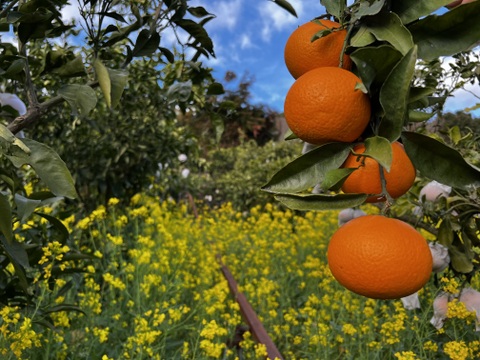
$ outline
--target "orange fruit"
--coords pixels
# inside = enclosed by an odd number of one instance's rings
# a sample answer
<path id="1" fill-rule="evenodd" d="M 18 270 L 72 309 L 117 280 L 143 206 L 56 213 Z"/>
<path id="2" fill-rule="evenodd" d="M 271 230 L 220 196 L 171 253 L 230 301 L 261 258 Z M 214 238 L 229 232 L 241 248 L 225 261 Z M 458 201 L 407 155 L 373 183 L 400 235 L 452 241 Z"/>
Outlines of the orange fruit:
<path id="1" fill-rule="evenodd" d="M 306 73 L 296 80 L 287 93 L 284 105 L 284 116 L 291 131 L 299 138 L 309 143 L 318 144 L 335 141 L 344 142 L 353 142 L 362 134 L 369 122 L 371 113 L 370 101 L 368 96 L 355 86 L 362 81 L 358 77 L 349 71 L 336 67 L 320 67 Z"/>
<path id="2" fill-rule="evenodd" d="M 376 160 L 368 157 L 359 157 L 358 155 L 350 154 L 342 166 L 344 168 L 356 168 L 357 170 L 350 174 L 343 184 L 341 189 L 345 193 L 354 193 L 381 194 L 382 191 L 380 173 L 380 166 Z M 406 153 L 402 144 L 395 141 L 392 145 L 393 156 L 390 171 L 383 170 L 386 182 L 386 189 L 390 196 L 395 199 L 406 193 L 412 186 L 415 180 L 416 175 L 416 171 L 411 161 Z M 367 202 L 376 202 L 385 200 L 384 196 L 378 195 L 367 198 Z M 359 144 L 352 149 L 356 153 L 363 153 L 365 150 L 365 144 Z"/>
<path id="3" fill-rule="evenodd" d="M 340 63 L 340 56 L 347 33 L 344 29 L 335 31 L 312 42 L 313 36 L 323 30 L 339 28 L 340 24 L 336 22 L 328 20 L 314 20 L 306 23 L 297 28 L 290 36 L 286 43 L 284 51 L 284 57 L 287 68 L 295 80 L 305 73 L 313 69 L 320 67 L 339 67 Z M 347 69 L 351 69 L 351 58 L 347 55 L 343 55 L 343 68 Z"/>
<path id="4" fill-rule="evenodd" d="M 332 236 L 327 251 L 328 265 L 335 279 L 346 288 L 356 293 L 367 297 L 379 299 L 396 299 L 410 295 L 422 288 L 429 280 L 432 270 L 432 256 L 427 242 L 419 232 L 410 225 L 402 221 L 380 215 L 366 215 L 352 220 L 339 228 Z"/>

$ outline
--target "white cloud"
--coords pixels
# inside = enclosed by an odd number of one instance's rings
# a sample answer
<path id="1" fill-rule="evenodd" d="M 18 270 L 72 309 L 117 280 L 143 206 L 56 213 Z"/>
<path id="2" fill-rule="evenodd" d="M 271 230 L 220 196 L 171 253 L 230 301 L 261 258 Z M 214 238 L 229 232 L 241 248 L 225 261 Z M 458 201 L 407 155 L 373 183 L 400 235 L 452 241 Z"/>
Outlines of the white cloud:
<path id="1" fill-rule="evenodd" d="M 263 20 L 261 31 L 262 39 L 266 42 L 270 41 L 273 31 L 279 32 L 291 27 L 294 24 L 298 22 L 298 19 L 293 16 L 287 11 L 271 1 L 263 1 L 259 3 L 258 7 L 260 15 Z M 298 0 L 292 0 L 290 1 L 300 19 L 303 14 L 303 3 Z"/>
<path id="2" fill-rule="evenodd" d="M 71 0 L 68 5 L 67 5 L 63 8 L 61 12 L 63 21 L 68 23 L 72 20 L 76 21 L 80 19 L 79 7 L 78 0 Z"/>
<path id="3" fill-rule="evenodd" d="M 253 42 L 252 44 L 251 38 L 250 36 L 246 34 L 242 34 L 240 37 L 240 47 L 241 49 L 245 49 L 254 47 Z"/>
<path id="4" fill-rule="evenodd" d="M 206 4 L 202 4 L 206 10 L 216 16 L 216 18 L 208 22 L 205 27 L 212 30 L 223 29 L 233 30 L 236 26 L 240 17 L 241 19 L 242 5 L 245 3 L 241 0 L 235 0 L 231 1 L 210 1 Z"/>

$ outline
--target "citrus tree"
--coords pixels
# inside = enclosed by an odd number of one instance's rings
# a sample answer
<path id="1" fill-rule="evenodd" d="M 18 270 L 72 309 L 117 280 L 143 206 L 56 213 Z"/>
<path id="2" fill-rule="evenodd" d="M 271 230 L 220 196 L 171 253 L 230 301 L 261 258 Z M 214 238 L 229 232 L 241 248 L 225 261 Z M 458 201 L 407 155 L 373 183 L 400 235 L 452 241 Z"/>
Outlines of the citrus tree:
<path id="1" fill-rule="evenodd" d="M 67 4 L 65 0 L 13 0 L 0 3 L 0 82 L 2 89 L 0 100 L 1 191 L 0 196 L 0 298 L 3 304 L 12 304 L 36 312 L 38 321 L 48 324 L 51 311 L 81 310 L 61 301 L 44 304 L 39 309 L 36 303 L 43 290 L 52 287 L 56 279 L 72 272 L 84 272 L 80 260 L 88 258 L 73 247 L 65 219 L 71 213 L 51 213 L 52 206 L 64 198 L 73 204 L 73 214 L 81 209 L 77 197 L 112 195 L 112 176 L 123 182 L 118 175 L 121 170 L 139 173 L 158 164 L 166 155 L 155 156 L 154 142 L 164 138 L 164 143 L 178 147 L 182 136 L 164 135 L 174 131 L 175 108 L 186 111 L 186 104 L 201 107 L 206 97 L 223 92 L 221 85 L 214 82 L 209 70 L 203 68 L 198 58 L 214 56 L 213 44 L 203 25 L 215 17 L 202 7 L 190 6 L 189 1 L 109 1 L 79 0 L 80 21 L 67 24 L 62 17 L 62 11 Z M 56 145 L 62 153 L 70 145 L 66 139 L 77 141 L 71 148 L 80 149 L 75 155 L 86 161 L 91 156 L 105 159 L 100 168 L 88 169 L 89 164 L 76 158 L 74 175 L 82 181 L 76 184 L 66 164 L 51 145 Z M 85 192 L 85 185 L 92 180 L 91 173 L 105 174 L 94 195 Z M 180 39 L 177 44 L 163 44 L 162 37 L 165 31 L 171 31 Z M 139 178 L 131 177 L 132 185 L 138 190 L 141 186 Z M 125 119 L 129 110 L 131 123 L 126 127 Z M 38 224 L 30 220 L 39 217 L 44 220 Z M 157 91 L 156 97 L 149 98 L 148 92 Z M 127 100 L 124 109 L 120 105 L 122 97 Z M 71 281 L 64 285 L 66 289 L 72 286 Z M 160 127 L 165 133 L 156 132 Z M 136 111 L 132 105 L 136 101 Z"/>
<path id="2" fill-rule="evenodd" d="M 440 113 L 446 99 L 454 90 L 478 79 L 480 65 L 477 54 L 472 51 L 480 39 L 480 1 L 452 2 L 448 0 L 359 0 L 348 6 L 346 1 L 320 0 L 327 12 L 293 31 L 285 46 L 285 63 L 295 81 L 285 97 L 285 117 L 291 131 L 287 139 L 299 138 L 307 143 L 306 152 L 275 173 L 263 188 L 288 207 L 299 210 L 343 209 L 359 206 L 367 202 L 377 202 L 386 216 L 405 215 L 406 211 L 397 211 L 393 203 L 413 188 L 417 171 L 420 179 L 429 179 L 454 189 L 451 197 L 435 204 L 437 216 L 403 217 L 432 231 L 438 243 L 448 248 L 452 273 L 467 280 L 479 269 L 480 191 L 480 171 L 471 154 L 461 150 L 467 147 L 479 149 L 476 134 L 461 136 L 457 129 L 452 129 L 450 141 L 427 132 L 430 119 Z M 450 69 L 442 67 L 442 60 L 449 56 L 454 57 Z M 378 221 L 369 224 L 388 229 Z M 418 196 L 412 200 L 417 204 L 423 201 Z M 366 265 L 357 259 L 360 267 Z"/>

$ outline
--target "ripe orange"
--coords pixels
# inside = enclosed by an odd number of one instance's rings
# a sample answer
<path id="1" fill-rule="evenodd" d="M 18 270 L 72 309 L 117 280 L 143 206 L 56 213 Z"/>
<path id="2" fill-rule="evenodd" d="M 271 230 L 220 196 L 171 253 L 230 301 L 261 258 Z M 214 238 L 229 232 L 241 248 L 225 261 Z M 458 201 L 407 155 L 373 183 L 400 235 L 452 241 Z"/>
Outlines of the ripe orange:
<path id="1" fill-rule="evenodd" d="M 421 234 L 410 225 L 402 221 L 379 215 L 366 215 L 352 220 L 339 228 L 333 235 L 330 241 L 327 252 L 328 264 L 331 271 L 336 280 L 346 288 L 356 293 L 367 297 L 379 299 L 395 299 L 411 295 L 423 287 L 429 279 L 432 271 L 432 256 L 428 244 Z"/>
<path id="2" fill-rule="evenodd" d="M 344 168 L 357 168 L 345 181 L 342 186 L 343 193 L 354 193 L 381 194 L 382 191 L 379 165 L 377 161 L 368 157 L 360 157 L 351 153 L 342 166 Z M 393 156 L 390 171 L 383 170 L 386 182 L 386 189 L 390 196 L 395 199 L 406 193 L 412 186 L 415 180 L 416 175 L 416 171 L 411 161 L 406 153 L 402 144 L 395 141 L 392 145 Z M 385 197 L 379 196 L 372 196 L 367 199 L 367 202 L 372 202 L 385 201 Z M 365 145 L 361 144 L 354 147 L 353 152 L 362 154 L 365 150 Z"/>
<path id="3" fill-rule="evenodd" d="M 292 76 L 296 79 L 305 73 L 313 69 L 320 67 L 339 67 L 340 63 L 340 56 L 347 33 L 345 29 L 336 31 L 317 39 L 312 42 L 312 37 L 318 32 L 323 30 L 339 28 L 340 24 L 336 22 L 328 20 L 317 20 L 305 23 L 296 29 L 287 40 L 284 52 L 285 63 Z M 343 68 L 347 69 L 351 69 L 351 58 L 347 55 L 343 55 Z"/>
<path id="4" fill-rule="evenodd" d="M 368 96 L 355 86 L 362 81 L 358 77 L 349 71 L 336 67 L 320 67 L 306 73 L 296 80 L 287 93 L 284 105 L 284 114 L 288 125 L 292 132 L 307 143 L 318 144 L 335 141 L 346 142 L 353 142 L 362 134 L 369 122 L 371 113 L 370 101 Z"/>

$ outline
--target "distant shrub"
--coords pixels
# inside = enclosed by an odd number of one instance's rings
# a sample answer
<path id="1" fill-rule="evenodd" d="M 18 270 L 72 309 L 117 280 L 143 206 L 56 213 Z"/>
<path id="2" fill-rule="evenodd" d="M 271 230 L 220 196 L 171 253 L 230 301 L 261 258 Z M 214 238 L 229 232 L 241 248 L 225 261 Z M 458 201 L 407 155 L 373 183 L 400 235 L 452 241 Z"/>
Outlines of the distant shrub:
<path id="1" fill-rule="evenodd" d="M 272 201 L 273 196 L 262 191 L 261 188 L 277 170 L 301 154 L 302 145 L 299 141 L 276 142 L 269 142 L 260 148 L 253 140 L 236 147 L 230 148 L 220 148 L 209 153 L 204 166 L 197 172 L 192 172 L 190 180 L 191 193 L 197 199 L 202 199 L 215 206 L 229 201 L 238 210 L 246 210 L 257 205 L 263 205 Z"/>

